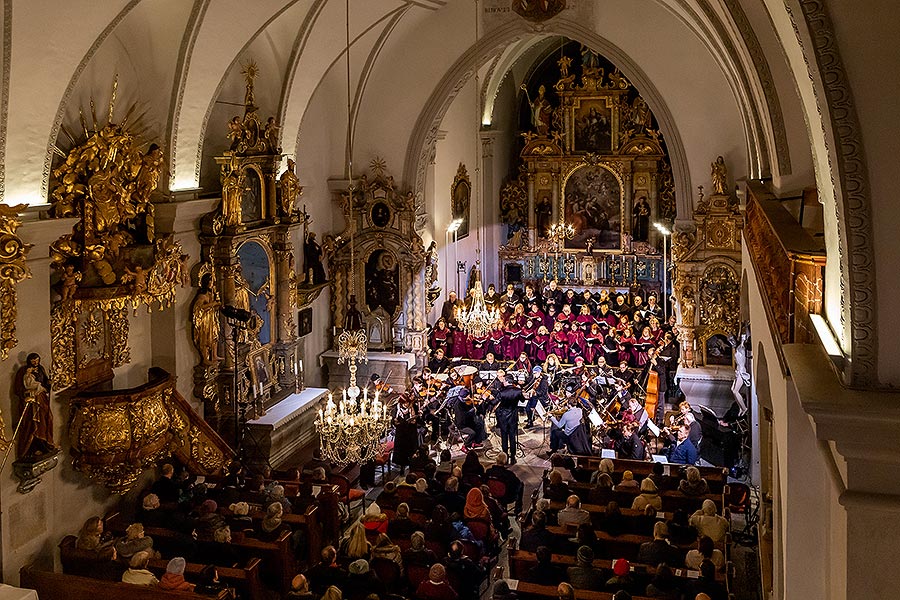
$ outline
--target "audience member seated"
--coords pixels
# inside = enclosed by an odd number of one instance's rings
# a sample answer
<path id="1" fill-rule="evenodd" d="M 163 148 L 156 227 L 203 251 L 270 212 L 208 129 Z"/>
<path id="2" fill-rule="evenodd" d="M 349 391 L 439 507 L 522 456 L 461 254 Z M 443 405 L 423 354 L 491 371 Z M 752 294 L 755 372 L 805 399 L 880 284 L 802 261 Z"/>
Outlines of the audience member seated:
<path id="1" fill-rule="evenodd" d="M 681 480 L 678 486 L 678 490 L 682 493 L 689 496 L 701 496 L 709 493 L 709 489 L 707 481 L 702 477 L 698 468 L 694 466 L 689 466 L 686 471 L 686 478 Z"/>
<path id="2" fill-rule="evenodd" d="M 632 595 L 628 592 L 624 590 L 620 590 L 612 595 L 612 600 L 632 600 Z"/>
<path id="3" fill-rule="evenodd" d="M 590 522 L 591 516 L 589 512 L 581 508 L 581 503 L 578 495 L 570 495 L 566 501 L 566 506 L 557 513 L 557 521 L 560 526 L 574 525 L 576 526 L 581 524 Z"/>
<path id="4" fill-rule="evenodd" d="M 126 528 L 126 537 L 115 544 L 116 552 L 119 558 L 129 559 L 138 552 L 147 550 L 153 555 L 153 538 L 144 535 L 144 526 L 140 523 L 133 523 Z"/>
<path id="5" fill-rule="evenodd" d="M 634 580 L 630 573 L 630 564 L 625 558 L 619 558 L 613 562 L 613 576 L 606 581 L 605 588 L 607 591 L 614 592 L 621 590 L 630 591 L 634 588 L 635 584 Z"/>
<path id="6" fill-rule="evenodd" d="M 552 563 L 552 553 L 549 547 L 545 546 L 539 546 L 535 552 L 537 562 L 535 566 L 531 567 L 525 575 L 524 580 L 528 582 L 540 585 L 555 585 L 565 578 L 566 574 L 560 566 Z"/>
<path id="7" fill-rule="evenodd" d="M 388 520 L 387 516 L 376 502 L 372 502 L 366 509 L 364 515 L 359 519 L 367 531 L 375 531 L 379 533 L 386 533 L 388 528 Z"/>
<path id="8" fill-rule="evenodd" d="M 591 523 L 587 522 L 579 525 L 576 531 L 575 538 L 575 551 L 578 547 L 587 546 L 593 549 L 595 553 L 602 550 L 602 545 L 599 541 Z"/>
<path id="9" fill-rule="evenodd" d="M 410 548 L 401 554 L 404 565 L 408 566 L 429 567 L 436 562 L 438 559 L 433 550 L 426 546 L 425 534 L 420 531 L 415 531 L 410 538 Z"/>
<path id="10" fill-rule="evenodd" d="M 379 580 L 376 573 L 371 570 L 369 563 L 366 559 L 357 559 L 350 564 L 348 568 L 348 575 L 343 587 L 344 597 L 350 600 L 360 600 L 365 598 L 370 594 L 383 594 L 385 590 L 383 583 Z"/>
<path id="11" fill-rule="evenodd" d="M 660 521 L 655 524 L 653 534 L 654 540 L 641 544 L 638 555 L 638 562 L 643 564 L 656 565 L 660 563 L 664 563 L 674 566 L 678 566 L 682 564 L 683 558 L 680 551 L 668 542 L 668 529 L 665 523 Z"/>
<path id="12" fill-rule="evenodd" d="M 155 575 L 146 568 L 151 557 L 151 553 L 147 551 L 138 551 L 132 555 L 129 564 L 129 568 L 122 574 L 122 582 L 136 585 L 149 586 L 158 584 L 159 582 Z"/>
<path id="13" fill-rule="evenodd" d="M 410 510 L 408 504 L 402 503 L 397 506 L 394 518 L 389 521 L 387 533 L 392 539 L 408 539 L 418 527 L 414 522 L 410 520 L 409 515 Z"/>
<path id="14" fill-rule="evenodd" d="M 593 550 L 587 546 L 582 546 L 578 548 L 576 555 L 576 564 L 567 569 L 567 575 L 568 581 L 575 589 L 598 590 L 602 589 L 605 579 L 601 571 L 593 566 L 594 556 Z"/>
<path id="15" fill-rule="evenodd" d="M 491 596 L 491 600 L 517 600 L 518 596 L 516 592 L 510 589 L 509 584 L 506 580 L 498 580 L 494 585 Z"/>
<path id="16" fill-rule="evenodd" d="M 462 472 L 464 476 L 471 475 L 476 475 L 482 479 L 485 475 L 485 470 L 479 459 L 477 452 L 469 452 L 466 456 L 461 468 Z"/>
<path id="17" fill-rule="evenodd" d="M 489 487 L 485 484 L 480 487 L 484 502 L 488 508 L 490 515 L 492 524 L 501 538 L 506 539 L 511 531 L 508 514 L 504 508 L 491 496 Z"/>
<path id="18" fill-rule="evenodd" d="M 167 565 L 165 573 L 160 580 L 158 586 L 161 590 L 178 591 L 193 591 L 195 586 L 185 580 L 183 574 L 185 569 L 186 563 L 185 559 L 181 557 L 176 557 L 171 559 Z"/>
<path id="19" fill-rule="evenodd" d="M 566 582 L 562 582 L 558 584 L 557 589 L 558 600 L 575 600 L 575 593 L 574 589 L 570 583 Z"/>
<path id="20" fill-rule="evenodd" d="M 445 492 L 436 498 L 437 503 L 445 507 L 449 514 L 458 513 L 462 513 L 467 499 L 459 491 L 459 479 L 454 476 L 450 476 L 445 483 Z"/>
<path id="21" fill-rule="evenodd" d="M 563 479 L 563 473 L 556 469 L 554 469 L 549 472 L 548 478 L 549 482 L 544 493 L 544 497 L 552 501 L 558 501 L 565 502 L 571 493 L 568 486 Z"/>
<path id="22" fill-rule="evenodd" d="M 534 552 L 541 546 L 554 547 L 554 535 L 546 529 L 546 513 L 539 510 L 532 515 L 532 526 L 523 532 L 519 546 L 522 550 Z"/>
<path id="23" fill-rule="evenodd" d="M 402 573 L 404 564 L 402 557 L 402 552 L 399 546 L 393 543 L 387 534 L 382 533 L 377 536 L 372 552 L 372 559 L 380 558 L 392 561 L 400 567 Z"/>
<path id="24" fill-rule="evenodd" d="M 603 458 L 600 462 L 598 468 L 591 476 L 590 484 L 596 484 L 598 480 L 602 474 L 607 474 L 611 476 L 614 471 L 614 464 L 612 460 L 608 458 Z"/>
<path id="25" fill-rule="evenodd" d="M 436 563 L 430 568 L 428 578 L 419 585 L 415 593 L 416 598 L 420 600 L 458 600 L 459 596 L 446 580 L 446 571 L 443 565 Z"/>
<path id="26" fill-rule="evenodd" d="M 723 541 L 728 530 L 728 521 L 723 517 L 718 515 L 715 504 L 712 500 L 707 499 L 703 501 L 702 508 L 694 513 L 690 518 L 690 524 L 697 530 L 700 535 L 705 535 L 709 537 L 715 542 Z"/>
<path id="27" fill-rule="evenodd" d="M 271 487 L 265 503 L 269 504 L 273 502 L 277 502 L 281 504 L 283 509 L 283 514 L 290 514 L 292 511 L 292 505 L 289 500 L 285 496 L 285 491 L 283 485 L 277 484 Z"/>
<path id="28" fill-rule="evenodd" d="M 439 504 L 433 509 L 431 518 L 426 526 L 426 539 L 441 545 L 445 548 L 449 546 L 450 542 L 457 538 L 456 532 L 447 509 L 443 504 Z"/>
<path id="29" fill-rule="evenodd" d="M 656 485 L 658 490 L 670 489 L 669 481 L 665 475 L 665 467 L 662 463 L 654 462 L 652 468 L 652 472 L 648 476 Z"/>
<path id="30" fill-rule="evenodd" d="M 155 481 L 151 488 L 151 492 L 157 496 L 161 504 L 175 506 L 179 500 L 179 484 L 174 480 L 175 470 L 172 464 L 166 463 L 161 467 L 161 475 L 159 479 Z"/>
<path id="31" fill-rule="evenodd" d="M 149 527 L 162 527 L 166 526 L 168 519 L 167 511 L 161 510 L 158 496 L 153 493 L 149 493 L 143 498 L 141 507 L 136 516 L 136 520 L 144 524 Z"/>
<path id="32" fill-rule="evenodd" d="M 213 564 L 228 565 L 235 565 L 241 562 L 241 554 L 238 549 L 232 545 L 232 537 L 230 527 L 226 525 L 216 530 L 213 534 L 213 539 L 216 543 L 215 547 L 208 548 L 203 556 L 203 562 L 208 562 Z"/>
<path id="33" fill-rule="evenodd" d="M 455 581 L 459 582 L 459 588 L 457 592 L 461 600 L 478 600 L 480 586 L 486 574 L 485 570 L 471 559 L 463 555 L 463 544 L 455 540 L 450 546 L 447 558 L 444 563 L 448 573 L 452 575 Z"/>
<path id="34" fill-rule="evenodd" d="M 114 560 L 116 557 L 116 551 L 113 545 L 112 535 L 104 534 L 104 527 L 103 522 L 99 517 L 95 516 L 87 519 L 80 530 L 75 543 L 75 548 L 86 556 L 91 555 L 98 559 L 107 560 Z"/>
<path id="35" fill-rule="evenodd" d="M 632 470 L 627 470 L 623 472 L 622 480 L 614 487 L 615 491 L 636 491 L 640 490 L 640 484 L 634 479 Z"/>
<path id="36" fill-rule="evenodd" d="M 253 519 L 249 516 L 250 508 L 248 502 L 239 501 L 230 505 L 229 509 L 233 514 L 225 520 L 234 531 L 249 532 L 253 532 Z"/>
<path id="37" fill-rule="evenodd" d="M 590 490 L 589 495 L 589 502 L 595 504 L 601 504 L 608 496 L 608 492 L 613 489 L 614 484 L 612 478 L 609 473 L 601 473 Z"/>
<path id="38" fill-rule="evenodd" d="M 199 517 L 196 522 L 196 531 L 198 539 L 205 540 L 212 540 L 216 530 L 220 529 L 226 525 L 224 518 L 218 513 L 218 507 L 216 501 L 206 498 L 200 506 L 199 511 Z"/>
<path id="39" fill-rule="evenodd" d="M 436 464 L 435 461 L 431 457 L 428 445 L 422 444 L 417 449 L 410 459 L 409 468 L 411 472 L 419 473 L 424 472 L 426 465 L 431 464 Z"/>
<path id="40" fill-rule="evenodd" d="M 641 494 L 636 497 L 633 502 L 631 508 L 637 510 L 644 510 L 647 506 L 651 506 L 658 510 L 662 510 L 662 500 L 658 493 L 656 484 L 649 477 L 643 479 L 640 484 Z"/>
<path id="41" fill-rule="evenodd" d="M 703 560 L 700 565 L 700 575 L 692 584 L 690 590 L 691 594 L 707 594 L 710 600 L 726 600 L 728 596 L 725 586 L 715 579 L 716 566 L 709 560 Z"/>
<path id="42" fill-rule="evenodd" d="M 293 579 L 291 583 L 291 588 L 286 597 L 287 600 L 316 600 L 316 596 L 310 591 L 309 581 L 306 576 L 302 574 L 298 574 Z"/>
<path id="43" fill-rule="evenodd" d="M 692 549 L 688 551 L 685 559 L 685 566 L 690 569 L 698 570 L 703 560 L 710 560 L 715 566 L 717 570 L 722 571 L 725 567 L 725 558 L 723 553 L 714 547 L 714 542 L 707 536 L 704 535 L 699 537 L 696 549 Z"/>
<path id="44" fill-rule="evenodd" d="M 255 535 L 259 540 L 271 542 L 277 540 L 284 531 L 290 528 L 282 522 L 283 510 L 281 503 L 274 502 L 268 505 L 265 516 L 260 525 L 259 532 Z"/>
<path id="45" fill-rule="evenodd" d="M 504 483 L 506 487 L 506 493 L 504 497 L 499 499 L 501 503 L 505 505 L 515 501 L 515 512 L 518 514 L 522 509 L 523 502 L 524 486 L 520 478 L 512 471 L 508 467 L 508 455 L 503 452 L 499 452 L 495 460 L 495 464 L 488 468 L 485 473 L 486 477 L 496 479 Z"/>
<path id="46" fill-rule="evenodd" d="M 638 515 L 633 518 L 633 525 L 631 533 L 642 535 L 651 536 L 657 520 L 657 509 L 653 506 L 649 504 L 644 509 L 642 514 Z"/>
<path id="47" fill-rule="evenodd" d="M 340 567 L 337 562 L 337 552 L 334 546 L 328 545 L 321 552 L 321 562 L 307 571 L 311 589 L 316 594 L 322 593 L 331 586 L 342 584 L 345 579 L 347 574 L 345 570 Z"/>
<path id="48" fill-rule="evenodd" d="M 326 475 L 331 474 L 331 463 L 322 458 L 321 449 L 316 447 L 313 451 L 311 460 L 304 465 L 304 470 L 311 472 L 318 468 L 322 469 Z"/>
<path id="49" fill-rule="evenodd" d="M 349 527 L 345 536 L 341 541 L 340 550 L 340 554 L 350 560 L 364 559 L 369 560 L 371 557 L 371 544 L 367 541 L 365 528 L 360 521 L 356 521 Z"/>
<path id="50" fill-rule="evenodd" d="M 210 564 L 204 567 L 199 574 L 198 583 L 193 591 L 198 594 L 213 596 L 218 596 L 224 589 L 228 592 L 226 597 L 232 600 L 236 597 L 234 590 L 225 584 L 219 581 L 219 577 L 216 565 Z"/>
<path id="51" fill-rule="evenodd" d="M 320 600 L 343 600 L 343 596 L 341 590 L 337 586 L 333 585 L 328 587 L 322 596 Z"/>
<path id="52" fill-rule="evenodd" d="M 656 567 L 656 572 L 644 591 L 644 595 L 651 598 L 659 598 L 669 600 L 678 600 L 682 597 L 672 570 L 667 564 L 661 564 Z"/>
<path id="53" fill-rule="evenodd" d="M 627 525 L 625 517 L 622 515 L 620 507 L 616 501 L 610 501 L 607 505 L 599 524 L 599 529 L 612 536 L 618 536 L 626 531 Z"/>
<path id="54" fill-rule="evenodd" d="M 679 509 L 673 512 L 672 518 L 667 523 L 670 535 L 669 538 L 672 543 L 678 545 L 685 545 L 693 543 L 698 537 L 697 531 L 689 522 L 689 516 L 684 509 Z"/>

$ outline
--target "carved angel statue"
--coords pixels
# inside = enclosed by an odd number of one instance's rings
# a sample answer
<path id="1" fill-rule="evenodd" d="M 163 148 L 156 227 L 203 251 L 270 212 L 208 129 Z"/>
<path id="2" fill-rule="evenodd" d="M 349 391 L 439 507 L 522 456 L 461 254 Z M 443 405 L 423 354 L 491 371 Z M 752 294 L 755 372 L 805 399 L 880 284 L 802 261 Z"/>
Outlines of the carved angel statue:
<path id="1" fill-rule="evenodd" d="M 82 274 L 80 272 L 76 271 L 74 265 L 68 263 L 63 269 L 61 280 L 61 293 L 62 301 L 67 301 L 73 299 L 77 290 L 78 285 L 82 278 Z"/>
<path id="2" fill-rule="evenodd" d="M 191 309 L 192 335 L 195 346 L 200 354 L 202 365 L 212 365 L 218 363 L 221 359 L 218 355 L 218 345 L 220 337 L 219 316 L 220 304 L 211 285 L 212 277 L 209 272 L 202 276 L 199 289 L 193 301 Z"/>
<path id="3" fill-rule="evenodd" d="M 151 144 L 146 154 L 142 157 L 140 169 L 137 176 L 135 190 L 132 197 L 137 204 L 141 207 L 149 203 L 151 193 L 157 189 L 161 173 L 163 161 L 163 150 L 156 144 Z"/>
<path id="4" fill-rule="evenodd" d="M 684 287 L 681 293 L 681 297 L 680 301 L 681 305 L 681 323 L 687 327 L 693 327 L 695 320 L 695 307 L 694 292 L 691 287 Z"/>
<path id="5" fill-rule="evenodd" d="M 244 135 L 243 126 L 239 117 L 235 115 L 228 123 L 228 129 L 227 138 L 231 142 L 229 150 L 233 152 L 239 147 Z"/>
<path id="6" fill-rule="evenodd" d="M 722 156 L 718 156 L 715 162 L 711 166 L 711 173 L 713 188 L 715 194 L 728 195 L 727 182 L 727 169 Z"/>
<path id="7" fill-rule="evenodd" d="M 148 273 L 139 265 L 135 265 L 133 271 L 127 267 L 124 268 L 124 274 L 121 278 L 122 283 L 131 283 L 132 292 L 136 295 L 143 294 L 147 289 L 147 279 Z"/>
<path id="8" fill-rule="evenodd" d="M 293 214 L 295 210 L 294 206 L 295 202 L 302 194 L 302 187 L 295 173 L 295 163 L 290 157 L 287 161 L 287 167 L 285 171 L 281 176 L 279 180 L 279 184 L 281 195 L 281 209 L 284 217 L 290 218 Z"/>
<path id="9" fill-rule="evenodd" d="M 268 151 L 273 154 L 281 154 L 281 147 L 278 145 L 280 128 L 274 117 L 268 117 L 264 130 L 263 136 Z"/>

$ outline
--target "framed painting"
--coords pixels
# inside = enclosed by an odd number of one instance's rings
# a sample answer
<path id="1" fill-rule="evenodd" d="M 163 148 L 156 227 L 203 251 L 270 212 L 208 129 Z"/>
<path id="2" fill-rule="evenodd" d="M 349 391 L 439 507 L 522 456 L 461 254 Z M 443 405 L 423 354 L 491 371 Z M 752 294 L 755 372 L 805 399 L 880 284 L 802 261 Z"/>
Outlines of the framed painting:
<path id="1" fill-rule="evenodd" d="M 462 239 L 468 236 L 469 230 L 469 222 L 471 198 L 471 183 L 469 179 L 465 165 L 460 163 L 451 188 L 451 218 L 454 220 L 460 220 L 460 225 L 456 232 L 456 239 Z"/>
<path id="2" fill-rule="evenodd" d="M 311 333 L 312 329 L 312 307 L 307 307 L 299 312 L 298 327 L 299 331 L 298 332 L 299 337 L 303 337 Z"/>
<path id="3" fill-rule="evenodd" d="M 592 249 L 603 250 L 617 250 L 621 248 L 622 232 L 622 185 L 613 172 L 599 164 L 579 167 L 568 176 L 564 185 L 563 211 L 565 222 L 575 226 L 575 236 L 566 242 L 566 247 L 574 249 L 586 249 L 588 239 L 593 240 Z"/>
<path id="4" fill-rule="evenodd" d="M 574 148 L 575 152 L 608 153 L 612 152 L 615 140 L 614 131 L 614 113 L 611 98 L 605 97 L 594 99 L 584 100 L 575 106 L 572 120 L 574 133 Z"/>
<path id="5" fill-rule="evenodd" d="M 267 346 L 262 347 L 249 353 L 247 358 L 251 377 L 251 382 L 254 389 L 266 389 L 272 382 L 273 376 L 269 359 L 269 352 Z"/>

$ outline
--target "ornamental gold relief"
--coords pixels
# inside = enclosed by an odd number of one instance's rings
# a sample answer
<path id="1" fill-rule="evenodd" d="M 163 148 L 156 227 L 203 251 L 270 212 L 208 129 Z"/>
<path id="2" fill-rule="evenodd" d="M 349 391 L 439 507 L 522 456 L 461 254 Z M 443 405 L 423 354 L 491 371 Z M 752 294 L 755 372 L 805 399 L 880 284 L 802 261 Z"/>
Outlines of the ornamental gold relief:
<path id="1" fill-rule="evenodd" d="M 23 242 L 16 233 L 22 223 L 18 215 L 27 205 L 12 206 L 0 204 L 0 360 L 6 360 L 10 352 L 18 343 L 16 335 L 17 305 L 17 284 L 32 276 L 26 262 L 26 257 L 32 246 Z"/>

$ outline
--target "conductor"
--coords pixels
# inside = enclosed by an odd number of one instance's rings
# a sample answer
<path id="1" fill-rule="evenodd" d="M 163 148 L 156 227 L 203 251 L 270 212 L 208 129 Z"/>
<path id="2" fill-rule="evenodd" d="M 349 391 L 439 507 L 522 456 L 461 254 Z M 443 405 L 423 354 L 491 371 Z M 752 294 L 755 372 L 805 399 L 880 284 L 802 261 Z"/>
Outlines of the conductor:
<path id="1" fill-rule="evenodd" d="M 517 451 L 518 409 L 519 403 L 525 401 L 522 391 L 519 387 L 507 381 L 505 371 L 499 370 L 497 376 L 500 387 L 498 394 L 499 403 L 496 412 L 497 423 L 500 431 L 502 451 L 510 457 L 510 464 L 516 464 L 515 455 Z"/>

